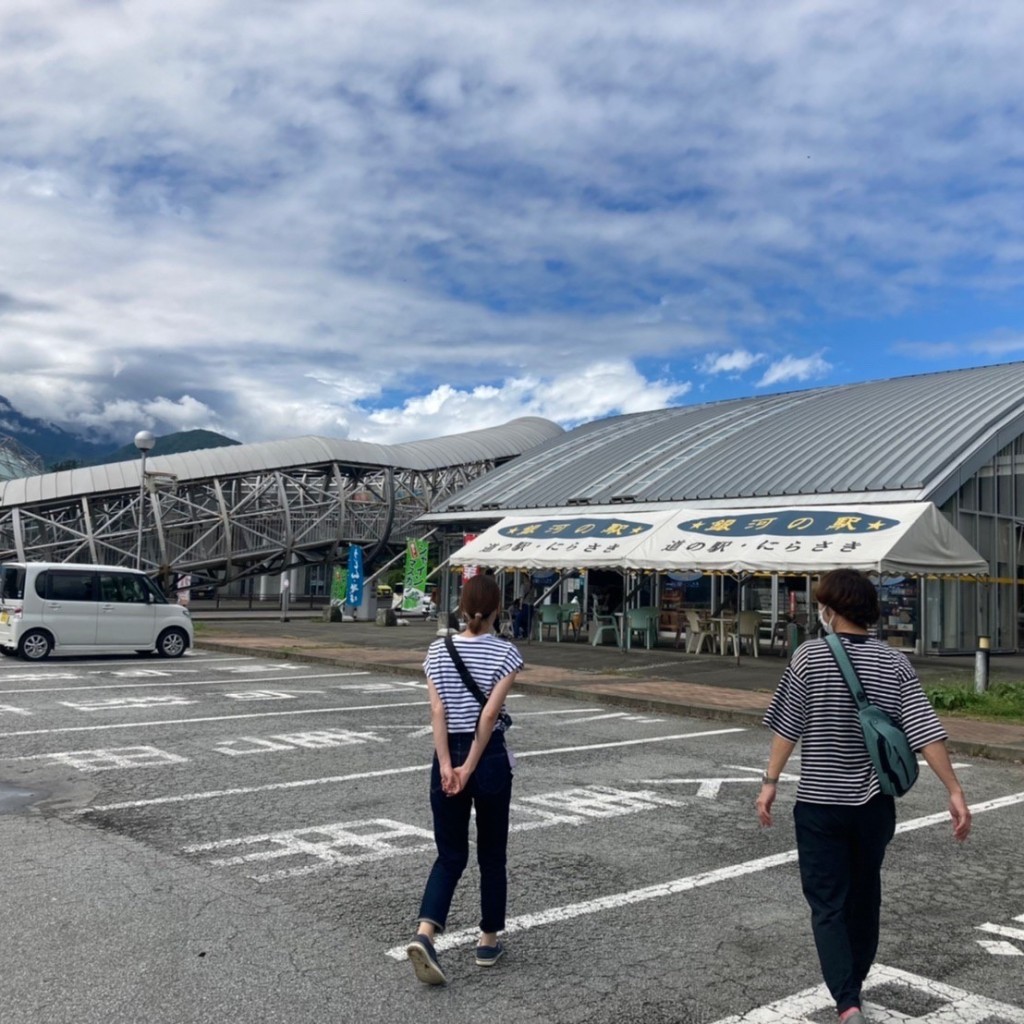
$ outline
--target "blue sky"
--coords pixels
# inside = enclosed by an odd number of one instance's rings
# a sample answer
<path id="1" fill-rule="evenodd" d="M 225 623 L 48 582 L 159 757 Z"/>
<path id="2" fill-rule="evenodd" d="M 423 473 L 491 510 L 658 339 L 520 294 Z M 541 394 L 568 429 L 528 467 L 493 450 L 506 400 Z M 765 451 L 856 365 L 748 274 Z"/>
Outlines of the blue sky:
<path id="1" fill-rule="evenodd" d="M 867 0 L 601 2 L 409 0 L 201 0 L 98 2 L 7 0 L 0 9 L 0 390 L 19 410 L 99 439 L 126 442 L 139 429 L 214 428 L 246 441 L 313 433 L 392 442 L 491 425 L 522 415 L 542 415 L 569 425 L 612 413 L 1024 359 L 1024 60 L 1024 4 Z"/>

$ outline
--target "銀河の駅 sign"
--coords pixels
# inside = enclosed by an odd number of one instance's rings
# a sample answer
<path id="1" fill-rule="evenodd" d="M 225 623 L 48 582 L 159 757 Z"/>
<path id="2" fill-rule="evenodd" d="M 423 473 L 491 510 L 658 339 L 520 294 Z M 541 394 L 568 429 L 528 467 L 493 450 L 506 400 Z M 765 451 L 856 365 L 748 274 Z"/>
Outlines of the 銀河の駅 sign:
<path id="1" fill-rule="evenodd" d="M 612 515 L 602 513 L 507 517 L 452 555 L 452 563 L 493 567 L 546 568 L 612 567 L 664 571 L 818 573 L 841 566 L 869 572 L 906 575 L 988 575 L 988 565 L 932 503 L 911 503 L 844 506 L 793 506 L 776 508 L 679 508 Z"/>
<path id="2" fill-rule="evenodd" d="M 841 566 L 876 573 L 915 575 L 987 575 L 988 565 L 932 503 L 904 503 L 856 506 L 799 506 L 758 509 L 688 509 L 679 511 L 632 550 L 626 563 L 629 568 L 747 572 L 817 573 Z"/>

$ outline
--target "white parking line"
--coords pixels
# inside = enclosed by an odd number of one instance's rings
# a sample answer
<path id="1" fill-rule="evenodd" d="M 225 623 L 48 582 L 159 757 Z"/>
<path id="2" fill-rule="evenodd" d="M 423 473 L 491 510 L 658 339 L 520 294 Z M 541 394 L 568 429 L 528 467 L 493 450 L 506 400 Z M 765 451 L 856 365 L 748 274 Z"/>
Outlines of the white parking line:
<path id="1" fill-rule="evenodd" d="M 76 810 L 73 814 L 78 815 L 176 803 L 184 803 L 274 791 L 335 784 L 365 779 L 428 771 L 431 764 L 420 764 L 410 766 L 326 777 L 227 789 L 144 799 L 89 807 Z M 542 756 L 569 752 L 611 748 L 628 745 L 700 738 L 719 735 L 725 732 L 740 732 L 744 729 L 730 729 L 698 732 L 645 739 L 592 744 L 575 747 L 563 747 L 544 750 L 517 752 L 517 758 Z"/>
<path id="2" fill-rule="evenodd" d="M 0 738 L 5 738 L 34 735 L 46 735 L 79 732 L 87 732 L 175 725 L 191 725 L 204 723 L 247 719 L 304 715 L 315 715 L 378 710 L 405 707 L 424 707 L 430 702 L 422 701 L 398 702 L 348 707 L 338 707 L 314 709 L 299 709 L 284 711 L 249 713 L 234 715 L 199 717 L 180 719 L 157 720 L 134 723 L 119 723 L 85 726 L 62 727 L 47 729 L 14 731 L 0 733 Z"/>
<path id="3" fill-rule="evenodd" d="M 579 917 L 679 894 L 790 863 L 797 859 L 797 850 L 792 850 L 661 883 L 510 918 L 506 924 L 505 933 L 510 934 Z M 475 943 L 480 935 L 477 927 L 443 934 L 435 938 L 435 948 L 442 950 Z M 974 815 L 1024 802 L 1024 791 L 975 805 L 971 809 Z M 947 812 L 901 822 L 896 832 L 907 832 L 950 821 Z M 406 956 L 404 944 L 385 951 L 388 956 L 398 961 Z"/>
<path id="4" fill-rule="evenodd" d="M 863 1009 L 871 1021 L 916 1024 L 1024 1024 L 1024 1009 L 993 1000 L 934 980 L 875 963 L 865 982 Z M 817 1020 L 834 1019 L 835 1003 L 824 983 L 769 1004 L 721 1019 L 714 1024 L 808 1024 Z M 903 1001 L 894 997 L 894 989 L 926 997 L 932 1008 L 912 1016 L 885 1004 Z"/>
<path id="5" fill-rule="evenodd" d="M 47 687 L 12 689 L 5 689 L 4 694 L 59 692 L 132 688 L 173 687 L 188 687 L 208 685 L 238 685 L 238 678 L 221 678 L 208 680 L 182 680 L 163 682 L 135 682 L 62 687 Z M 367 671 L 351 671 L 282 676 L 280 681 L 285 682 L 310 679 L 351 677 L 371 674 Z M 274 681 L 261 676 L 259 682 L 263 684 Z"/>
<path id="6" fill-rule="evenodd" d="M 563 753 L 600 749 L 604 749 L 670 741 L 680 739 L 716 736 L 743 732 L 747 730 L 742 727 L 703 731 L 696 733 L 678 734 L 651 737 L 548 749 L 539 751 L 516 751 L 515 755 L 517 759 Z"/>

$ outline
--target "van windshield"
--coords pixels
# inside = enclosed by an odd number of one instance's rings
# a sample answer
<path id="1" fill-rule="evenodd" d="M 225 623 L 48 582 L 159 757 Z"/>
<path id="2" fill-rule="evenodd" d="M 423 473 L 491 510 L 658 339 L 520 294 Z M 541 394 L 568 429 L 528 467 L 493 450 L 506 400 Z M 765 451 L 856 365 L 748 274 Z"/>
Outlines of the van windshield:
<path id="1" fill-rule="evenodd" d="M 162 604 L 167 604 L 168 602 L 166 597 L 160 588 L 156 585 L 154 581 L 148 577 L 143 577 L 143 584 L 153 596 L 153 603 Z"/>
<path id="2" fill-rule="evenodd" d="M 0 600 L 21 601 L 24 595 L 25 568 L 21 566 L 6 564 L 0 564 Z"/>

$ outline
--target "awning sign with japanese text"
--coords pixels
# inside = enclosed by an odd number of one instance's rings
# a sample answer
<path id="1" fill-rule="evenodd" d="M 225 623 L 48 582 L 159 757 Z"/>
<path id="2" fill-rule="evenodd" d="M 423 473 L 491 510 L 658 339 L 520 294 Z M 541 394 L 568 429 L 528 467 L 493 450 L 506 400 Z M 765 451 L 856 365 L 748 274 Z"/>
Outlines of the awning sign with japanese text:
<path id="1" fill-rule="evenodd" d="M 671 516 L 671 512 L 637 512 L 619 516 L 608 514 L 551 515 L 532 517 L 509 517 L 486 530 L 454 554 L 451 559 L 453 565 L 512 566 L 523 568 L 582 568 L 602 566 L 619 566 L 640 541 Z"/>
<path id="2" fill-rule="evenodd" d="M 914 574 L 986 574 L 989 566 L 931 503 L 907 503 L 886 505 L 793 507 L 768 509 L 682 509 L 635 547 L 626 561 L 627 567 L 657 569 L 699 569 L 707 571 L 816 573 L 840 566 L 871 572 Z"/>
<path id="3" fill-rule="evenodd" d="M 571 568 L 610 567 L 672 571 L 817 573 L 844 566 L 869 572 L 908 575 L 987 575 L 988 565 L 931 502 L 870 505 L 794 506 L 778 508 L 679 508 L 661 511 L 508 517 L 490 528 L 452 555 L 451 564 L 527 568 Z"/>

